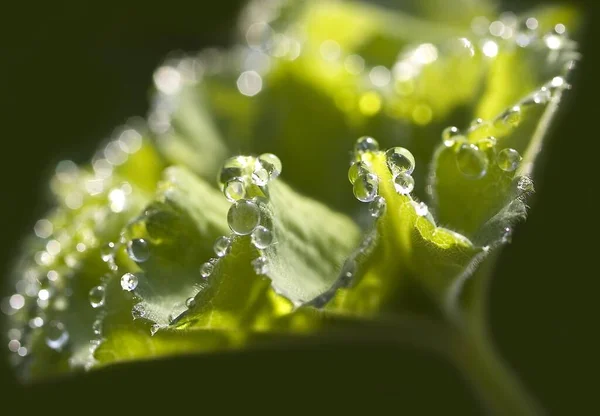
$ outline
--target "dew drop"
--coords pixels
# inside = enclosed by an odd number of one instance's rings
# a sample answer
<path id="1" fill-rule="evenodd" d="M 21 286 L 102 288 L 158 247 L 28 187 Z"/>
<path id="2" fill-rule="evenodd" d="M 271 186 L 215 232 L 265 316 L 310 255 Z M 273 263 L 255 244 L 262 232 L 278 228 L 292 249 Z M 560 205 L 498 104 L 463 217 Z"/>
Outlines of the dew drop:
<path id="1" fill-rule="evenodd" d="M 500 169 L 507 172 L 511 172 L 516 170 L 521 162 L 522 158 L 518 151 L 514 149 L 510 148 L 505 148 L 498 153 L 497 159 L 497 163 Z"/>
<path id="2" fill-rule="evenodd" d="M 477 141 L 476 146 L 480 150 L 483 152 L 491 151 L 495 149 L 497 142 L 496 138 L 489 136 L 491 137 L 486 137 L 481 139 Z"/>
<path id="3" fill-rule="evenodd" d="M 456 154 L 457 167 L 463 175 L 473 179 L 477 179 L 482 177 L 486 174 L 489 162 L 488 158 L 484 152 L 480 150 L 477 146 L 473 144 L 466 143 L 461 145 Z"/>
<path id="4" fill-rule="evenodd" d="M 255 164 L 255 167 L 253 173 L 252 171 L 251 179 L 254 184 L 258 186 L 264 186 L 268 183 L 269 179 L 269 174 L 267 170 L 263 167 L 261 163 L 257 160 Z"/>
<path id="5" fill-rule="evenodd" d="M 146 240 L 139 238 L 141 239 L 134 239 L 128 242 L 127 251 L 129 258 L 138 263 L 141 263 L 147 261 L 150 255 L 150 250 L 148 244 Z"/>
<path id="6" fill-rule="evenodd" d="M 395 175 L 399 173 L 405 173 L 409 175 L 414 171 L 415 167 L 415 161 L 414 157 L 410 151 L 402 147 L 394 147 L 386 151 L 386 161 L 389 169 L 392 174 Z"/>
<path id="7" fill-rule="evenodd" d="M 475 129 L 479 127 L 484 123 L 483 119 L 479 118 L 475 118 L 470 124 L 470 128 L 473 129 Z"/>
<path id="8" fill-rule="evenodd" d="M 395 189 L 398 194 L 405 195 L 409 194 L 413 191 L 415 183 L 413 177 L 405 172 L 401 172 L 394 176 L 393 181 Z"/>
<path id="9" fill-rule="evenodd" d="M 105 287 L 103 286 L 96 286 L 89 291 L 89 301 L 90 303 L 93 308 L 97 308 L 103 306 L 105 301 Z"/>
<path id="10" fill-rule="evenodd" d="M 185 304 L 188 309 L 190 309 L 194 307 L 196 303 L 195 299 L 194 297 L 190 297 L 186 300 Z"/>
<path id="11" fill-rule="evenodd" d="M 267 261 L 265 257 L 261 256 L 253 260 L 251 263 L 253 267 L 256 274 L 259 275 L 264 275 L 268 273 L 268 270 Z"/>
<path id="12" fill-rule="evenodd" d="M 429 210 L 427 205 L 423 202 L 418 202 L 420 203 L 415 203 L 414 205 L 416 213 L 418 216 L 423 217 L 427 216 L 429 214 Z"/>
<path id="13" fill-rule="evenodd" d="M 242 235 L 249 235 L 257 227 L 260 222 L 260 210 L 257 204 L 249 200 L 239 200 L 232 204 L 228 212 L 227 217 L 229 227 L 235 234 Z"/>
<path id="14" fill-rule="evenodd" d="M 213 273 L 214 269 L 214 265 L 213 261 L 208 261 L 201 265 L 200 269 L 200 273 L 203 278 L 206 279 Z"/>
<path id="15" fill-rule="evenodd" d="M 340 274 L 341 284 L 346 287 L 349 286 L 356 273 L 357 266 L 356 262 L 354 258 L 350 258 L 345 261 L 342 267 Z"/>
<path id="16" fill-rule="evenodd" d="M 542 87 L 537 91 L 533 94 L 532 98 L 535 103 L 538 104 L 544 104 L 548 102 L 551 98 L 551 92 L 546 87 Z"/>
<path id="17" fill-rule="evenodd" d="M 506 227 L 503 229 L 503 233 L 501 238 L 501 242 L 506 244 L 512 242 L 512 234 L 513 232 L 511 228 L 510 227 Z"/>
<path id="18" fill-rule="evenodd" d="M 226 160 L 220 172 L 219 177 L 219 185 L 223 188 L 226 183 L 235 178 L 243 177 L 246 170 L 251 162 L 251 158 L 244 156 L 236 156 Z"/>
<path id="19" fill-rule="evenodd" d="M 358 139 L 355 144 L 355 153 L 360 154 L 367 152 L 374 152 L 379 150 L 379 145 L 377 141 L 373 138 L 368 136 L 363 136 Z"/>
<path id="20" fill-rule="evenodd" d="M 60 351 L 65 345 L 69 339 L 69 334 L 65 326 L 62 322 L 58 321 L 51 321 L 46 328 L 46 344 L 54 350 Z"/>
<path id="21" fill-rule="evenodd" d="M 102 329 L 102 320 L 100 319 L 98 319 L 93 322 L 92 327 L 93 333 L 98 336 L 101 335 Z"/>
<path id="22" fill-rule="evenodd" d="M 353 163 L 350 167 L 348 171 L 348 178 L 350 182 L 350 183 L 354 184 L 356 180 L 359 176 L 370 172 L 366 164 L 366 163 L 360 161 Z"/>
<path id="23" fill-rule="evenodd" d="M 135 290 L 137 286 L 139 281 L 137 276 L 131 273 L 125 273 L 121 278 L 121 286 L 123 290 L 127 291 L 131 291 Z"/>
<path id="24" fill-rule="evenodd" d="M 450 127 L 445 128 L 442 133 L 442 138 L 444 146 L 449 147 L 453 147 L 459 137 L 461 137 L 461 135 L 460 131 L 457 127 L 453 126 L 448 126 Z"/>
<path id="25" fill-rule="evenodd" d="M 231 238 L 224 236 L 220 236 L 215 242 L 213 247 L 215 254 L 219 257 L 223 257 L 229 253 L 231 248 Z"/>
<path id="26" fill-rule="evenodd" d="M 384 198 L 380 196 L 377 196 L 369 205 L 369 212 L 371 216 L 376 218 L 380 217 L 384 214 L 386 207 L 386 202 Z"/>
<path id="27" fill-rule="evenodd" d="M 242 178 L 235 178 L 230 180 L 225 184 L 223 192 L 225 197 L 228 201 L 233 202 L 244 198 L 246 194 L 246 190 Z"/>
<path id="28" fill-rule="evenodd" d="M 113 260 L 116 247 L 115 248 L 115 243 L 111 242 L 109 242 L 102 247 L 101 252 L 101 257 L 104 262 L 109 262 Z"/>
<path id="29" fill-rule="evenodd" d="M 514 106 L 504 112 L 502 116 L 502 121 L 506 124 L 512 127 L 517 127 L 519 124 L 521 120 L 522 115 L 521 108 L 518 106 Z"/>
<path id="30" fill-rule="evenodd" d="M 251 239 L 252 243 L 256 248 L 260 249 L 264 249 L 271 245 L 273 241 L 273 235 L 271 231 L 267 228 L 263 226 L 259 226 L 254 229 L 251 235 Z"/>
<path id="31" fill-rule="evenodd" d="M 353 192 L 355 196 L 359 201 L 364 202 L 371 202 L 377 196 L 378 188 L 378 177 L 375 175 L 370 173 L 366 173 L 359 176 L 354 183 L 353 188 Z"/>
<path id="32" fill-rule="evenodd" d="M 275 154 L 269 153 L 265 153 L 258 156 L 258 161 L 261 165 L 263 169 L 267 171 L 269 175 L 269 180 L 275 179 L 281 174 L 282 170 L 282 163 L 280 159 Z"/>
<path id="33" fill-rule="evenodd" d="M 131 310 L 133 320 L 144 318 L 146 315 L 145 307 L 142 303 L 138 303 L 133 306 L 132 311 Z"/>

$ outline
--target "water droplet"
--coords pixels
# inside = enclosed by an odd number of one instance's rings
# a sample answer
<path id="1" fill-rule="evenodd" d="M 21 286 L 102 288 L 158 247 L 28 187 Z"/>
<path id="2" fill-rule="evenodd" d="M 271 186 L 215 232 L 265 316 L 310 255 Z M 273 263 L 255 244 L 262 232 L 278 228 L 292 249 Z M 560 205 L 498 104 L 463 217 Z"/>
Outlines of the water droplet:
<path id="1" fill-rule="evenodd" d="M 517 179 L 517 189 L 523 193 L 530 193 L 534 192 L 534 184 L 532 179 L 527 176 L 522 176 Z"/>
<path id="2" fill-rule="evenodd" d="M 33 329 L 42 327 L 44 324 L 44 319 L 41 317 L 38 316 L 33 318 L 29 321 L 29 326 Z"/>
<path id="3" fill-rule="evenodd" d="M 214 269 L 214 262 L 209 260 L 209 261 L 201 265 L 200 269 L 200 273 L 203 278 L 206 279 L 213 273 Z"/>
<path id="4" fill-rule="evenodd" d="M 254 269 L 255 273 L 259 275 L 263 275 L 267 274 L 268 270 L 267 261 L 265 257 L 261 256 L 253 260 L 251 263 Z"/>
<path id="5" fill-rule="evenodd" d="M 243 177 L 247 169 L 251 162 L 251 158 L 244 156 L 236 156 L 226 160 L 220 172 L 219 177 L 219 185 L 223 188 L 226 183 L 233 179 Z"/>
<path id="6" fill-rule="evenodd" d="M 264 186 L 268 183 L 269 179 L 269 173 L 262 165 L 258 160 L 256 160 L 254 169 L 252 173 L 251 178 L 252 182 L 258 186 Z"/>
<path id="7" fill-rule="evenodd" d="M 385 154 L 386 154 L 386 160 L 388 167 L 390 171 L 393 175 L 400 173 L 405 173 L 409 175 L 414 171 L 415 167 L 415 161 L 414 157 L 410 151 L 402 147 L 395 147 L 387 150 Z"/>
<path id="8" fill-rule="evenodd" d="M 548 102 L 551 98 L 551 92 L 546 87 L 542 87 L 542 88 L 534 93 L 532 97 L 533 101 L 537 104 L 543 104 Z"/>
<path id="9" fill-rule="evenodd" d="M 506 227 L 503 229 L 503 233 L 501 238 L 501 242 L 506 244 L 512 242 L 512 230 L 510 227 Z"/>
<path id="10" fill-rule="evenodd" d="M 139 281 L 137 276 L 131 273 L 125 273 L 121 278 L 121 286 L 123 290 L 127 291 L 131 291 L 135 290 L 137 286 Z"/>
<path id="11" fill-rule="evenodd" d="M 473 179 L 477 179 L 482 177 L 486 174 L 489 162 L 488 158 L 484 152 L 480 150 L 477 146 L 473 144 L 465 143 L 460 146 L 456 154 L 457 166 L 463 175 Z"/>
<path id="12" fill-rule="evenodd" d="M 141 303 L 136 303 L 132 308 L 132 317 L 134 320 L 144 318 L 146 314 L 145 308 L 143 304 Z"/>
<path id="13" fill-rule="evenodd" d="M 232 242 L 231 238 L 224 236 L 220 236 L 215 242 L 213 247 L 215 254 L 219 257 L 223 257 L 229 253 L 231 248 L 231 242 Z"/>
<path id="14" fill-rule="evenodd" d="M 356 262 L 353 258 L 349 258 L 344 263 L 340 272 L 340 278 L 342 286 L 349 286 L 351 282 L 355 275 L 357 266 Z"/>
<path id="15" fill-rule="evenodd" d="M 522 158 L 518 151 L 514 149 L 510 148 L 505 148 L 498 153 L 497 159 L 497 163 L 500 169 L 507 172 L 511 172 L 517 169 L 522 159 Z"/>
<path id="16" fill-rule="evenodd" d="M 275 154 L 269 153 L 265 153 L 258 156 L 258 161 L 262 166 L 269 174 L 269 180 L 275 179 L 281 174 L 282 170 L 282 163 L 280 159 Z"/>
<path id="17" fill-rule="evenodd" d="M 377 196 L 378 188 L 378 177 L 375 175 L 370 173 L 366 173 L 359 176 L 354 183 L 353 190 L 354 195 L 359 201 L 366 202 L 370 202 Z"/>
<path id="18" fill-rule="evenodd" d="M 452 147 L 457 141 L 462 136 L 459 129 L 457 127 L 453 126 L 448 126 L 450 127 L 445 128 L 442 133 L 442 139 L 445 147 Z"/>
<path id="19" fill-rule="evenodd" d="M 355 153 L 360 154 L 367 152 L 374 152 L 379 150 L 379 145 L 377 141 L 373 138 L 368 136 L 363 136 L 358 139 L 355 144 Z"/>
<path id="20" fill-rule="evenodd" d="M 371 216 L 377 218 L 383 215 L 385 211 L 386 207 L 386 202 L 384 198 L 380 196 L 377 196 L 369 205 L 369 211 Z"/>
<path id="21" fill-rule="evenodd" d="M 127 251 L 129 258 L 138 263 L 141 263 L 147 261 L 150 255 L 150 250 L 148 244 L 145 239 L 134 239 L 128 242 Z"/>
<path id="22" fill-rule="evenodd" d="M 113 260 L 116 247 L 115 248 L 115 243 L 111 242 L 109 242 L 102 247 L 101 252 L 101 257 L 104 262 L 109 262 Z"/>
<path id="23" fill-rule="evenodd" d="M 348 171 L 348 178 L 350 182 L 350 183 L 354 184 L 356 180 L 359 176 L 364 174 L 369 173 L 369 171 L 368 167 L 365 162 L 359 161 L 354 163 L 350 166 L 350 167 Z"/>
<path id="24" fill-rule="evenodd" d="M 34 231 L 37 236 L 41 238 L 47 238 L 51 236 L 53 232 L 53 225 L 49 220 L 45 219 L 40 219 L 42 220 L 37 221 L 34 227 Z"/>
<path id="25" fill-rule="evenodd" d="M 256 248 L 260 249 L 264 249 L 268 247 L 273 241 L 273 235 L 270 230 L 263 226 L 259 226 L 251 233 L 251 239 L 252 243 Z"/>
<path id="26" fill-rule="evenodd" d="M 228 224 L 230 228 L 235 234 L 242 235 L 249 235 L 257 227 L 260 222 L 260 210 L 257 204 L 249 200 L 238 200 L 230 208 L 227 215 Z"/>
<path id="27" fill-rule="evenodd" d="M 512 127 L 517 127 L 521 120 L 522 114 L 520 106 L 513 106 L 502 114 L 501 118 L 504 123 Z"/>
<path id="28" fill-rule="evenodd" d="M 423 217 L 427 216 L 429 214 L 429 210 L 427 205 L 423 202 L 419 202 L 414 204 L 415 210 L 417 215 Z"/>
<path id="29" fill-rule="evenodd" d="M 15 339 L 9 340 L 8 347 L 11 352 L 17 352 L 21 345 L 20 341 Z"/>
<path id="30" fill-rule="evenodd" d="M 101 335 L 102 331 L 102 320 L 100 319 L 98 319 L 93 322 L 92 327 L 93 333 L 98 336 Z"/>
<path id="31" fill-rule="evenodd" d="M 395 189 L 398 194 L 405 195 L 409 194 L 413 191 L 415 183 L 413 177 L 405 172 L 401 172 L 394 176 L 393 180 Z"/>
<path id="32" fill-rule="evenodd" d="M 96 286 L 89 291 L 89 299 L 90 303 L 93 308 L 97 308 L 103 306 L 105 301 L 105 287 L 103 286 Z"/>
<path id="33" fill-rule="evenodd" d="M 224 192 L 223 190 L 224 195 L 228 201 L 233 202 L 242 199 L 246 196 L 246 190 L 242 178 L 235 178 L 228 181 L 224 187 Z"/>
<path id="34" fill-rule="evenodd" d="M 484 152 L 492 151 L 494 150 L 497 143 L 497 141 L 495 137 L 486 137 L 481 139 L 477 141 L 476 146 L 480 150 Z"/>
<path id="35" fill-rule="evenodd" d="M 194 297 L 190 297 L 186 300 L 185 304 L 188 309 L 190 309 L 194 307 L 196 303 L 195 299 Z"/>
<path id="36" fill-rule="evenodd" d="M 46 344 L 51 348 L 58 351 L 62 350 L 62 349 L 69 340 L 69 334 L 65 326 L 62 322 L 58 321 L 51 321 L 46 328 Z"/>
<path id="37" fill-rule="evenodd" d="M 484 122 L 485 121 L 481 118 L 477 118 L 473 120 L 472 121 L 470 124 L 470 128 L 473 129 L 477 128 L 483 124 Z"/>

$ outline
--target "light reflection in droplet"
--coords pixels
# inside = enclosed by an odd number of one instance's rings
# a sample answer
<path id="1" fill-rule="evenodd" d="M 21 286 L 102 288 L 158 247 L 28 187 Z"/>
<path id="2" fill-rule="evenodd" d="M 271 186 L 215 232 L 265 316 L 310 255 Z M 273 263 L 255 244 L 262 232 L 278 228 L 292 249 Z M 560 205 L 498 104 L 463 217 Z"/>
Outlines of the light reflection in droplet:
<path id="1" fill-rule="evenodd" d="M 533 30 L 537 29 L 539 24 L 538 23 L 537 19 L 533 17 L 528 17 L 530 18 L 527 18 L 525 23 L 527 28 L 531 30 Z"/>
<path id="2" fill-rule="evenodd" d="M 126 197 L 125 192 L 121 189 L 117 188 L 110 191 L 108 198 L 110 203 L 110 208 L 112 212 L 118 213 L 122 212 L 125 208 L 126 202 Z"/>
<path id="3" fill-rule="evenodd" d="M 123 151 L 127 153 L 132 154 L 136 152 L 141 148 L 142 144 L 142 136 L 136 130 L 132 129 L 125 129 L 120 135 L 118 141 L 119 145 Z"/>
<path id="4" fill-rule="evenodd" d="M 254 96 L 259 93 L 262 89 L 262 77 L 255 71 L 245 71 L 238 77 L 237 81 L 237 85 L 238 89 L 243 95 L 250 96 Z"/>
<path id="5" fill-rule="evenodd" d="M 13 339 L 9 341 L 8 345 L 8 349 L 12 352 L 17 352 L 18 350 L 21 346 L 20 341 Z"/>
<path id="6" fill-rule="evenodd" d="M 495 57 L 498 53 L 498 47 L 497 43 L 491 40 L 486 40 L 488 41 L 485 41 L 482 47 L 482 50 L 485 56 L 490 57 Z"/>
<path id="7" fill-rule="evenodd" d="M 46 245 L 46 249 L 48 253 L 54 256 L 58 255 L 60 253 L 61 249 L 61 244 L 56 240 L 54 239 L 49 241 Z"/>
<path id="8" fill-rule="evenodd" d="M 498 20 L 493 22 L 492 22 L 489 27 L 489 32 L 494 36 L 500 37 L 504 33 L 505 27 L 504 23 Z"/>
<path id="9" fill-rule="evenodd" d="M 18 294 L 13 294 L 9 299 L 9 304 L 13 309 L 18 310 L 22 308 L 25 304 L 25 299 L 22 295 Z"/>
<path id="10" fill-rule="evenodd" d="M 340 45 L 336 41 L 332 40 L 325 40 L 320 46 L 320 53 L 323 58 L 328 61 L 334 61 L 340 58 L 341 50 Z"/>
<path id="11" fill-rule="evenodd" d="M 558 24 L 556 24 L 554 28 L 555 32 L 562 35 L 563 34 L 565 33 L 566 29 L 565 25 L 560 23 Z"/>
<path id="12" fill-rule="evenodd" d="M 376 66 L 372 68 L 369 74 L 369 77 L 374 86 L 383 87 L 389 84 L 391 77 L 390 71 L 386 67 L 382 66 Z"/>
<path id="13" fill-rule="evenodd" d="M 47 276 L 48 280 L 54 282 L 58 280 L 59 276 L 58 272 L 54 270 L 50 270 L 49 272 L 48 270 Z"/>
<path id="14" fill-rule="evenodd" d="M 180 90 L 181 86 L 181 76 L 179 72 L 175 68 L 168 66 L 162 66 L 155 71 L 153 78 L 156 88 L 163 93 L 167 95 L 172 95 L 176 93 Z"/>
<path id="15" fill-rule="evenodd" d="M 48 300 L 50 296 L 50 294 L 48 290 L 46 289 L 41 289 L 38 293 L 38 298 L 41 300 Z"/>
<path id="16" fill-rule="evenodd" d="M 37 221 L 34 227 L 34 231 L 37 236 L 41 238 L 47 238 L 51 236 L 53 231 L 53 225 L 49 220 L 45 219 L 40 219 L 42 220 Z"/>
<path id="17" fill-rule="evenodd" d="M 433 44 L 429 43 L 425 43 L 418 46 L 414 52 L 414 58 L 418 63 L 423 64 L 429 64 L 435 61 L 438 57 L 438 53 L 437 49 Z"/>

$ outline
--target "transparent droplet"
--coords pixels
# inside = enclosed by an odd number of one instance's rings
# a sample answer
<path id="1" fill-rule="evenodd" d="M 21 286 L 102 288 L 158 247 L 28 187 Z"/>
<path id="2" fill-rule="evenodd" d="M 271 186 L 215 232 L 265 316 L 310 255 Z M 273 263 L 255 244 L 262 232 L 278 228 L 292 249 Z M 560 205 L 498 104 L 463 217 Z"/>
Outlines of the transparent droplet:
<path id="1" fill-rule="evenodd" d="M 253 267 L 256 274 L 259 275 L 263 275 L 267 274 L 268 270 L 267 261 L 265 257 L 261 256 L 253 260 L 251 263 Z"/>
<path id="2" fill-rule="evenodd" d="M 348 178 L 351 183 L 354 184 L 356 180 L 359 176 L 364 174 L 369 173 L 369 171 L 368 167 L 365 162 L 359 161 L 354 163 L 350 166 L 350 167 L 348 171 Z"/>
<path id="3" fill-rule="evenodd" d="M 97 286 L 92 288 L 89 292 L 89 301 L 91 305 L 93 308 L 97 308 L 103 306 L 105 301 L 105 287 L 103 286 Z"/>
<path id="4" fill-rule="evenodd" d="M 69 334 L 65 326 L 62 322 L 58 321 L 51 321 L 46 328 L 46 344 L 51 348 L 58 351 L 62 350 L 62 349 L 69 340 Z"/>
<path id="5" fill-rule="evenodd" d="M 190 309 L 194 307 L 196 303 L 195 299 L 194 297 L 190 297 L 186 300 L 185 304 L 188 309 Z"/>
<path id="6" fill-rule="evenodd" d="M 415 161 L 414 157 L 410 151 L 402 147 L 395 147 L 387 150 L 385 154 L 386 154 L 386 160 L 388 167 L 390 171 L 393 175 L 400 173 L 407 173 L 409 176 L 414 171 L 415 167 Z"/>
<path id="7" fill-rule="evenodd" d="M 265 153 L 258 156 L 258 161 L 264 169 L 268 172 L 270 180 L 276 179 L 280 175 L 282 171 L 282 163 L 280 159 L 275 154 L 269 153 Z"/>
<path id="8" fill-rule="evenodd" d="M 228 212 L 227 218 L 229 227 L 235 234 L 242 235 L 249 235 L 257 227 L 260 222 L 260 210 L 257 204 L 249 200 L 239 200 L 232 204 Z"/>
<path id="9" fill-rule="evenodd" d="M 142 303 L 138 303 L 133 306 L 132 309 L 131 314 L 132 312 L 132 317 L 134 320 L 144 318 L 146 314 L 145 308 L 143 304 Z"/>
<path id="10" fill-rule="evenodd" d="M 364 202 L 371 202 L 377 196 L 378 188 L 378 178 L 375 174 L 367 173 L 359 176 L 354 183 L 353 188 L 353 192 L 355 196 L 359 201 Z"/>
<path id="11" fill-rule="evenodd" d="M 369 205 L 369 211 L 371 216 L 377 218 L 383 215 L 385 211 L 386 207 L 386 202 L 384 198 L 380 196 L 377 196 Z"/>
<path id="12" fill-rule="evenodd" d="M 234 202 L 238 200 L 243 199 L 246 195 L 246 190 L 242 178 L 235 178 L 230 180 L 225 184 L 223 193 L 227 200 Z"/>
<path id="13" fill-rule="evenodd" d="M 356 273 L 357 266 L 356 262 L 354 258 L 350 258 L 345 261 L 340 272 L 340 276 L 341 282 L 343 286 L 348 286 L 354 277 Z"/>
<path id="14" fill-rule="evenodd" d="M 258 160 L 256 160 L 254 170 L 252 173 L 251 178 L 252 182 L 258 186 L 264 186 L 268 183 L 269 179 L 269 173 L 262 165 Z"/>
<path id="15" fill-rule="evenodd" d="M 499 168 L 507 172 L 511 172 L 516 170 L 521 162 L 522 158 L 518 151 L 514 149 L 510 148 L 505 148 L 498 153 L 497 159 L 497 163 Z"/>
<path id="16" fill-rule="evenodd" d="M 92 327 L 93 333 L 98 336 L 101 335 L 102 331 L 102 320 L 100 319 L 98 319 L 93 322 Z"/>
<path id="17" fill-rule="evenodd" d="M 134 261 L 139 263 L 147 261 L 150 256 L 150 249 L 148 244 L 146 240 L 139 238 L 141 239 L 134 239 L 128 242 L 127 248 L 127 252 L 130 259 Z"/>
<path id="18" fill-rule="evenodd" d="M 121 286 L 123 290 L 127 291 L 131 291 L 135 290 L 137 286 L 139 281 L 137 276 L 131 273 L 125 273 L 121 278 Z"/>
<path id="19" fill-rule="evenodd" d="M 393 180 L 395 189 L 398 194 L 405 195 L 409 194 L 413 191 L 415 183 L 413 177 L 409 174 L 405 172 L 401 172 L 394 176 Z"/>
<path id="20" fill-rule="evenodd" d="M 456 143 L 458 138 L 461 137 L 461 133 L 459 129 L 457 127 L 453 126 L 448 126 L 450 127 L 445 128 L 442 133 L 442 139 L 445 147 L 452 147 Z"/>
<path id="21" fill-rule="evenodd" d="M 544 104 L 548 102 L 551 98 L 551 92 L 546 87 L 542 87 L 542 88 L 534 93 L 532 97 L 533 101 L 537 104 Z"/>
<path id="22" fill-rule="evenodd" d="M 219 257 L 223 257 L 228 254 L 231 248 L 231 238 L 224 236 L 220 236 L 215 242 L 213 247 L 215 254 Z"/>
<path id="23" fill-rule="evenodd" d="M 368 136 L 363 136 L 358 139 L 355 144 L 355 153 L 360 154 L 367 152 L 373 152 L 379 150 L 379 145 L 377 141 L 373 138 Z"/>
<path id="24" fill-rule="evenodd" d="M 497 141 L 495 137 L 486 137 L 481 139 L 477 141 L 476 146 L 480 150 L 484 152 L 486 152 L 494 150 L 497 143 Z"/>
<path id="25" fill-rule="evenodd" d="M 473 179 L 477 179 L 483 177 L 487 172 L 489 161 L 487 155 L 474 144 L 465 143 L 461 145 L 456 154 L 457 166 L 463 175 Z"/>
<path id="26" fill-rule="evenodd" d="M 104 262 L 110 262 L 114 257 L 114 253 L 116 248 L 114 243 L 113 242 L 109 242 L 102 247 L 101 252 L 101 257 Z"/>
<path id="27" fill-rule="evenodd" d="M 419 202 L 414 204 L 416 214 L 419 216 L 424 217 L 428 215 L 429 214 L 429 210 L 427 205 L 423 202 Z"/>
<path id="28" fill-rule="evenodd" d="M 534 184 L 532 179 L 527 176 L 522 176 L 518 178 L 517 179 L 517 189 L 523 193 L 530 193 L 534 192 Z"/>
<path id="29" fill-rule="evenodd" d="M 476 118 L 470 123 L 470 127 L 471 129 L 475 129 L 481 126 L 484 122 L 485 121 L 481 118 Z"/>
<path id="30" fill-rule="evenodd" d="M 213 273 L 214 269 L 214 265 L 213 261 L 208 261 L 201 265 L 200 269 L 200 273 L 202 277 L 206 279 Z"/>
<path id="31" fill-rule="evenodd" d="M 246 156 L 236 156 L 226 160 L 220 172 L 219 177 L 219 185 L 223 188 L 226 183 L 233 179 L 243 177 L 246 171 L 250 165 L 252 159 Z"/>
<path id="32" fill-rule="evenodd" d="M 251 239 L 252 243 L 256 248 L 260 249 L 264 249 L 268 247 L 273 241 L 273 235 L 270 230 L 263 226 L 259 226 L 255 228 L 251 235 Z"/>
<path id="33" fill-rule="evenodd" d="M 504 112 L 501 117 L 503 122 L 508 125 L 512 127 L 517 127 L 521 120 L 522 114 L 520 106 L 514 106 Z"/>
<path id="34" fill-rule="evenodd" d="M 506 244 L 512 242 L 512 229 L 509 227 L 505 227 L 503 230 L 502 236 L 501 238 L 501 242 Z"/>

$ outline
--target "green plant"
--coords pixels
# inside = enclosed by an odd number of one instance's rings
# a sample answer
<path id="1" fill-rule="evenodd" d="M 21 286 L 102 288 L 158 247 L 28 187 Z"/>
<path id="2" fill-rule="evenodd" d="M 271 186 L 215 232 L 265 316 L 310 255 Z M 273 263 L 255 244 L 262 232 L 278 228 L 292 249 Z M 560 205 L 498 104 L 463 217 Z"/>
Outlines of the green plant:
<path id="1" fill-rule="evenodd" d="M 15 294 L 8 297 L 3 308 L 9 316 L 9 346 L 24 378 L 40 378 L 84 368 L 167 355 L 246 347 L 305 334 L 382 328 L 388 336 L 438 349 L 465 371 L 492 409 L 516 415 L 534 407 L 488 345 L 485 321 L 485 294 L 497 249 L 509 240 L 512 227 L 525 216 L 535 159 L 567 83 L 565 78 L 577 57 L 575 45 L 564 33 L 564 25 L 573 29 L 576 17 L 570 9 L 543 9 L 519 18 L 506 13 L 497 21 L 494 5 L 482 1 L 449 17 L 416 2 L 413 17 L 360 3 L 310 2 L 303 6 L 281 5 L 278 11 L 249 7 L 241 25 L 248 45 L 231 51 L 205 51 L 199 56 L 169 60 L 154 74 L 157 90 L 148 130 L 143 123 L 126 126 L 103 146 L 87 168 L 62 161 L 51 183 L 58 207 L 39 223 L 16 271 Z M 230 235 L 230 228 L 247 235 L 218 240 L 221 260 L 209 263 L 217 238 Z M 371 205 L 368 210 L 355 204 L 346 177 L 348 163 L 355 196 Z M 283 175 L 274 156 L 229 158 L 239 152 L 245 155 L 277 154 L 283 162 Z M 230 207 L 221 191 L 233 200 L 244 199 Z M 379 141 L 360 139 L 371 134 Z M 487 32 L 478 33 L 480 22 Z"/>

